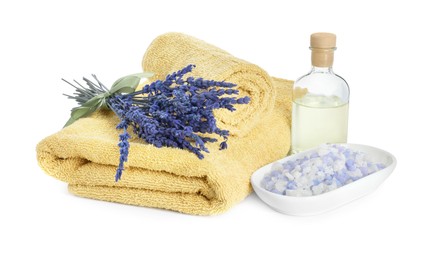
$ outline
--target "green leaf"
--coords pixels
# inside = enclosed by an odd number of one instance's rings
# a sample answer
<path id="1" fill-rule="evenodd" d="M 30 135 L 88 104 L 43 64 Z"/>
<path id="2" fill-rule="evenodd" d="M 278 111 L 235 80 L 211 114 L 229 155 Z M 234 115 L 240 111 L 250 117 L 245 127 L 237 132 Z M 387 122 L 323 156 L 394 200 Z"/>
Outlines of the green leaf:
<path id="1" fill-rule="evenodd" d="M 121 78 L 114 82 L 110 90 L 111 95 L 112 94 L 117 92 L 122 93 L 129 93 L 133 92 L 138 85 L 142 77 L 143 78 L 147 78 L 153 76 L 154 74 L 150 72 L 144 72 L 142 73 L 138 73 L 129 75 Z"/>
<path id="2" fill-rule="evenodd" d="M 149 78 L 155 75 L 154 74 L 153 72 L 143 72 L 134 74 L 133 75 L 139 76 L 141 78 Z"/>
<path id="3" fill-rule="evenodd" d="M 118 92 L 123 88 L 131 88 L 135 89 L 138 85 L 140 81 L 140 78 L 135 76 L 127 76 L 122 78 L 121 78 L 114 83 L 110 90 L 110 94 L 111 92 L 112 94 Z"/>
<path id="4" fill-rule="evenodd" d="M 101 94 L 100 94 L 88 100 L 88 101 L 81 105 L 83 107 L 91 107 L 96 106 L 100 101 L 101 103 L 101 100 L 106 98 L 108 95 L 105 94 L 107 93 L 103 93 Z"/>
<path id="5" fill-rule="evenodd" d="M 83 117 L 85 117 L 91 114 L 100 108 L 105 103 L 105 99 L 103 96 L 99 95 L 91 99 L 84 104 L 82 106 L 73 108 L 71 114 L 70 118 L 66 123 L 64 126 L 65 127 L 72 124 L 73 123 L 79 119 Z"/>
<path id="6" fill-rule="evenodd" d="M 135 88 L 129 87 L 123 87 L 125 88 L 121 88 L 118 92 L 123 93 L 127 93 L 125 94 L 131 93 L 135 91 Z"/>
<path id="7" fill-rule="evenodd" d="M 70 118 L 63 127 L 63 128 L 68 126 L 75 122 L 77 120 L 72 117 L 70 117 Z"/>
<path id="8" fill-rule="evenodd" d="M 87 107 L 77 107 L 72 109 L 71 115 L 69 119 L 64 126 L 65 127 L 70 125 L 76 121 L 80 118 L 86 115 L 88 115 L 91 108 Z"/>
<path id="9" fill-rule="evenodd" d="M 76 120 L 86 115 L 91 111 L 91 107 L 85 107 L 81 106 L 83 107 L 77 107 L 73 109 L 71 113 L 71 117 Z"/>

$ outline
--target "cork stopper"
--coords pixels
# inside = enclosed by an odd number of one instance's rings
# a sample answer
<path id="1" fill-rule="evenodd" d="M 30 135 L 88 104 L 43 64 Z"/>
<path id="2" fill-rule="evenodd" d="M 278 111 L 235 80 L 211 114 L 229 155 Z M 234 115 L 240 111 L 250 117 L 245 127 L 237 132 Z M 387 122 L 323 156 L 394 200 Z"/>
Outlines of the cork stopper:
<path id="1" fill-rule="evenodd" d="M 336 48 L 336 35 L 331 33 L 315 33 L 311 35 L 310 42 L 310 48 L 312 51 L 312 65 L 318 67 L 331 67 L 333 63 L 334 57 L 334 51 Z"/>

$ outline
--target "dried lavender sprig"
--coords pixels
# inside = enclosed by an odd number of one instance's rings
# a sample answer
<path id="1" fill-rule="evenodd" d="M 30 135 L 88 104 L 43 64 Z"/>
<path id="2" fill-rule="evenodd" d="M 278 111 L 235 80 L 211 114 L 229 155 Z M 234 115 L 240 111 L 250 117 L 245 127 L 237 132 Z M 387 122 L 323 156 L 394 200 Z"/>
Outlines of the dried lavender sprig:
<path id="1" fill-rule="evenodd" d="M 65 95 L 77 101 L 80 106 L 73 109 L 71 117 L 66 125 L 71 124 L 79 118 L 88 115 L 103 105 L 106 105 L 116 113 L 121 121 L 116 127 L 124 132 L 119 137 L 120 158 L 115 177 L 116 181 L 120 179 L 124 169 L 124 164 L 128 159 L 130 134 L 128 132 L 130 127 L 138 137 L 157 147 L 174 147 L 187 150 L 197 155 L 200 160 L 204 158 L 203 152 L 209 153 L 205 143 L 218 141 L 214 138 L 205 136 L 204 134 L 216 134 L 224 139 L 220 144 L 220 149 L 226 149 L 229 131 L 217 128 L 216 120 L 213 113 L 215 109 L 225 108 L 231 111 L 235 111 L 234 104 L 246 104 L 250 101 L 249 97 L 237 98 L 238 90 L 232 88 L 236 86 L 232 83 L 221 81 L 208 80 L 190 77 L 183 79 L 184 75 L 192 71 L 195 65 L 190 65 L 167 76 L 164 81 L 159 80 L 145 86 L 141 90 L 128 94 L 120 94 L 136 87 L 139 81 L 139 76 L 132 75 L 119 79 L 109 91 L 94 74 L 95 83 L 85 77 L 84 80 L 87 86 L 83 86 L 76 81 L 77 86 L 63 79 L 67 83 L 76 89 L 74 95 Z M 141 77 L 149 77 L 150 73 L 143 73 Z"/>
<path id="2" fill-rule="evenodd" d="M 239 90 L 231 89 L 237 85 L 227 82 L 199 79 L 190 78 L 183 80 L 183 76 L 192 71 L 195 65 L 190 65 L 167 76 L 163 82 L 159 80 L 145 86 L 139 91 L 124 95 L 116 95 L 108 99 L 108 106 L 121 118 L 120 129 L 126 129 L 130 126 L 138 137 L 157 147 L 174 147 L 188 150 L 196 155 L 201 159 L 205 158 L 202 152 L 209 152 L 205 144 L 209 142 L 214 142 L 218 140 L 200 135 L 208 133 L 215 134 L 223 138 L 219 149 L 226 149 L 229 132 L 218 128 L 213 113 L 215 109 L 224 108 L 234 112 L 234 104 L 246 104 L 250 101 L 249 97 L 238 98 L 229 96 L 221 97 L 225 95 L 237 95 Z M 121 154 L 116 174 L 116 180 L 120 179 L 123 172 L 123 166 L 127 159 L 129 145 L 124 145 L 122 136 L 120 141 L 121 149 Z"/>

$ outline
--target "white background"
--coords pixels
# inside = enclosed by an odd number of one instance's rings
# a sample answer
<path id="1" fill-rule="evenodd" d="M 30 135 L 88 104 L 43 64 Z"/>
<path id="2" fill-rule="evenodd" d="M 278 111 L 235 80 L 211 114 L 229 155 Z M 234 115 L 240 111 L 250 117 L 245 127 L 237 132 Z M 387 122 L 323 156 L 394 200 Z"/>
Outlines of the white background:
<path id="1" fill-rule="evenodd" d="M 426 236 L 428 231 L 427 196 L 427 136 L 426 117 L 428 43 L 427 32 L 428 17 L 422 1 L 294 1 L 134 1 L 118 1 L 114 4 L 103 1 L 1 1 L 0 6 L 0 101 L 2 121 L 2 142 L 0 198 L 0 259 L 240 259 L 249 258 L 270 259 L 389 259 L 427 259 Z M 310 68 L 309 34 L 319 31 L 335 32 L 338 38 L 334 70 L 347 80 L 351 88 L 349 142 L 367 144 L 391 151 L 398 159 L 397 168 L 379 189 L 370 195 L 341 208 L 319 216 L 301 218 L 282 215 L 268 208 L 253 194 L 223 215 L 207 217 L 192 216 L 161 210 L 109 203 L 75 197 L 67 192 L 66 184 L 45 175 L 37 165 L 35 151 L 36 142 L 60 129 L 68 118 L 73 103 L 60 94 L 72 91 L 59 78 L 77 79 L 94 73 L 108 85 L 121 76 L 140 71 L 140 64 L 146 48 L 156 36 L 169 31 L 185 32 L 216 45 L 239 57 L 259 65 L 275 76 L 294 80 Z"/>

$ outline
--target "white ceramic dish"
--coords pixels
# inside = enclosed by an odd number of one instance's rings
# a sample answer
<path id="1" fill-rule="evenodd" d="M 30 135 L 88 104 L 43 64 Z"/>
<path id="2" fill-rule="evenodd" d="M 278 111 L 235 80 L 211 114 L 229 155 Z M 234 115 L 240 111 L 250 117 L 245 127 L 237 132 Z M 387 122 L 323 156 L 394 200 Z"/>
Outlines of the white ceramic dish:
<path id="1" fill-rule="evenodd" d="M 356 181 L 331 191 L 319 195 L 303 197 L 297 197 L 281 195 L 270 192 L 261 187 L 261 182 L 264 176 L 271 171 L 272 164 L 277 162 L 282 163 L 302 156 L 309 153 L 313 152 L 316 148 L 305 151 L 282 159 L 267 165 L 254 172 L 251 178 L 252 185 L 256 193 L 260 198 L 264 202 L 274 209 L 285 214 L 299 216 L 304 216 L 320 214 L 348 203 L 372 192 L 392 173 L 396 165 L 396 160 L 394 156 L 388 152 L 377 148 L 364 145 L 354 144 L 341 144 L 351 149 L 363 152 L 374 162 L 379 163 L 383 163 L 386 167 L 381 170 L 371 174 Z"/>

